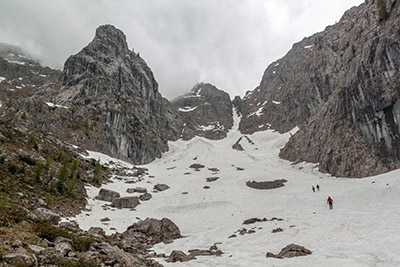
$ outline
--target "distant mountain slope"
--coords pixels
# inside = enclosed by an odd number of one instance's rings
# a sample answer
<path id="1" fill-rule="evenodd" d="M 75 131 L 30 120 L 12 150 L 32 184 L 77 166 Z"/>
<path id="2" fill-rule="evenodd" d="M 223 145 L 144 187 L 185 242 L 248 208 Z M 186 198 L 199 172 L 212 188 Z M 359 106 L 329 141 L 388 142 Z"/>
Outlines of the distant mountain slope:
<path id="1" fill-rule="evenodd" d="M 181 135 L 182 139 L 189 139 L 196 135 L 199 136 L 203 136 L 210 139 L 221 139 L 225 137 L 230 128 L 231 129 L 233 124 L 232 109 L 232 105 L 229 94 L 223 91 L 208 83 L 199 83 L 190 92 L 178 98 L 173 101 L 174 106 L 177 107 L 178 111 L 183 119 L 184 125 Z"/>
<path id="2" fill-rule="evenodd" d="M 285 57 L 276 61 L 267 68 L 260 84 L 254 91 L 248 92 L 241 103 L 243 118 L 240 124 L 240 130 L 245 133 L 249 133 L 270 128 L 285 132 L 298 125 L 301 129 L 289 142 L 281 152 L 282 157 L 296 162 L 305 161 L 318 163 L 321 170 L 334 175 L 356 177 L 371 175 L 387 171 L 400 166 L 400 88 L 399 84 L 400 48 L 400 2 L 393 0 L 366 1 L 366 2 L 347 11 L 338 23 L 294 45 Z"/>

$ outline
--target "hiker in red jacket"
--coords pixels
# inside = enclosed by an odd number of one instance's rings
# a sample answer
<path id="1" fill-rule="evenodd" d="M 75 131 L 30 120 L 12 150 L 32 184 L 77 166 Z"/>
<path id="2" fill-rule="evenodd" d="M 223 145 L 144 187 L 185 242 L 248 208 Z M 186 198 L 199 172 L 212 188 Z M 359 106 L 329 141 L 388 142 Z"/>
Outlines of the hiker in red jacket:
<path id="1" fill-rule="evenodd" d="M 329 206 L 330 209 L 333 209 L 333 201 L 330 196 L 329 196 L 327 200 L 327 202 Z"/>

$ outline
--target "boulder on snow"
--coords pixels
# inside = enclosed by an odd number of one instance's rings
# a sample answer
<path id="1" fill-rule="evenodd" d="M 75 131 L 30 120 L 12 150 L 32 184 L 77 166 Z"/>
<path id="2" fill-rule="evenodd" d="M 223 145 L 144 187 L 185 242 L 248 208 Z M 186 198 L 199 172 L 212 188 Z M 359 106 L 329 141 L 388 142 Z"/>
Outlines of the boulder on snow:
<path id="1" fill-rule="evenodd" d="M 128 193 L 147 193 L 147 189 L 142 187 L 137 187 L 135 188 L 129 188 L 125 191 Z"/>
<path id="2" fill-rule="evenodd" d="M 283 187 L 287 180 L 283 179 L 279 179 L 281 180 L 269 181 L 261 182 L 251 181 L 247 181 L 246 184 L 249 187 L 256 189 L 266 190 L 267 189 L 273 189 Z"/>
<path id="3" fill-rule="evenodd" d="M 112 206 L 118 208 L 118 209 L 125 208 L 134 208 L 138 205 L 140 204 L 139 198 L 137 197 L 122 197 L 118 198 L 114 198 L 112 201 Z"/>
<path id="4" fill-rule="evenodd" d="M 140 201 L 147 201 L 151 199 L 152 197 L 153 196 L 149 193 L 145 193 L 139 196 L 139 198 Z"/>
<path id="5" fill-rule="evenodd" d="M 173 263 L 178 262 L 186 262 L 193 259 L 197 259 L 194 256 L 186 255 L 183 251 L 173 250 L 170 255 L 166 261 L 169 262 Z"/>
<path id="6" fill-rule="evenodd" d="M 198 171 L 206 166 L 203 166 L 205 165 L 195 163 L 195 164 L 190 165 L 189 168 L 192 168 L 196 170 L 197 171 Z"/>
<path id="7" fill-rule="evenodd" d="M 169 242 L 175 239 L 182 237 L 179 229 L 177 225 L 170 220 L 166 218 L 160 220 L 152 218 L 146 218 L 145 220 L 134 224 L 127 229 L 122 235 L 122 239 L 124 239 L 128 241 L 132 239 L 136 239 L 139 232 L 149 238 L 151 243 L 154 244 L 161 242 Z"/>
<path id="8" fill-rule="evenodd" d="M 154 186 L 154 189 L 157 191 L 164 191 L 170 188 L 169 187 L 169 186 L 165 184 L 158 184 Z"/>
<path id="9" fill-rule="evenodd" d="M 243 222 L 243 224 L 252 224 L 258 222 L 264 222 L 268 220 L 265 218 L 261 219 L 257 218 L 250 218 L 252 219 L 248 219 Z"/>
<path id="10" fill-rule="evenodd" d="M 112 190 L 101 188 L 103 189 L 100 189 L 98 196 L 95 197 L 96 199 L 105 201 L 112 202 L 113 200 L 113 199 L 121 197 L 119 193 Z"/>
<path id="11" fill-rule="evenodd" d="M 193 249 L 194 250 L 189 250 L 189 256 L 194 256 L 192 257 L 201 256 L 220 256 L 224 253 L 222 251 L 218 249 L 216 250 L 209 250 Z"/>
<path id="12" fill-rule="evenodd" d="M 290 244 L 284 248 L 276 255 L 270 252 L 269 251 L 266 255 L 266 257 L 283 258 L 289 258 L 301 256 L 306 256 L 312 254 L 312 252 L 304 247 L 299 245 L 294 244 Z"/>

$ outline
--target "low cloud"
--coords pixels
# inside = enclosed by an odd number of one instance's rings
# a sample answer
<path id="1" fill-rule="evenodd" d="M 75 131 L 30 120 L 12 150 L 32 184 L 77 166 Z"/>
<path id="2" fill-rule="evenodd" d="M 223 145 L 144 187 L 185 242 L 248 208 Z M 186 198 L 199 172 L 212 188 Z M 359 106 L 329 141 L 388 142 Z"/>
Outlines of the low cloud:
<path id="1" fill-rule="evenodd" d="M 286 54 L 293 44 L 339 20 L 344 11 L 355 5 L 361 4 L 363 0 L 331 0 L 327 1 L 311 0 L 289 0 L 285 1 L 271 0 L 171 0 L 85 0 L 1 0 L 0 19 L 0 42 L 16 44 L 40 57 L 45 64 L 62 67 L 67 58 L 81 50 L 94 36 L 95 29 L 100 25 L 113 24 L 126 34 L 130 48 L 134 48 L 147 62 L 155 74 L 161 94 L 170 99 L 187 92 L 198 82 L 209 82 L 230 93 L 231 97 L 238 95 L 243 96 L 245 91 L 254 89 L 259 83 L 267 65 Z"/>

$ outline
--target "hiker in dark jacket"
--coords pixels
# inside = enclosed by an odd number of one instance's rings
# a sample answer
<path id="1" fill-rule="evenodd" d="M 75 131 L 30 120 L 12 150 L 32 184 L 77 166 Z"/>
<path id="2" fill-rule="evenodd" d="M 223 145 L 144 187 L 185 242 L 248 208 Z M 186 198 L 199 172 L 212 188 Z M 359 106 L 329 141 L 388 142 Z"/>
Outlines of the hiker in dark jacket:
<path id="1" fill-rule="evenodd" d="M 318 184 L 317 185 L 316 187 L 319 192 L 320 188 Z"/>
<path id="2" fill-rule="evenodd" d="M 329 206 L 330 209 L 333 209 L 333 201 L 330 196 L 329 196 L 327 200 L 327 202 Z"/>

